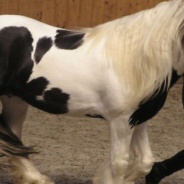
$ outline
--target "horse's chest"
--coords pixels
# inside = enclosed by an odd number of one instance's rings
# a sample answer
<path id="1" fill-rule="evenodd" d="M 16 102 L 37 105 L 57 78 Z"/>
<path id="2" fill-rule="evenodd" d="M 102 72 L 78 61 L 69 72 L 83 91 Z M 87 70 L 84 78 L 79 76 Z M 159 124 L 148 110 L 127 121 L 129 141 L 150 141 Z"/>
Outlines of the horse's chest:
<path id="1" fill-rule="evenodd" d="M 140 105 L 138 109 L 134 112 L 130 118 L 129 122 L 132 127 L 135 125 L 141 124 L 141 123 L 145 122 L 155 116 L 161 109 L 165 103 L 168 93 L 168 92 L 165 88 L 164 92 L 163 90 L 159 90 L 161 91 L 154 93 L 156 94 L 152 96 L 154 97 L 150 99 L 146 102 Z M 181 76 L 178 76 L 176 71 L 173 70 L 172 78 L 171 81 L 170 88 L 174 85 L 179 78 Z M 163 85 L 164 87 L 164 84 Z"/>
<path id="2" fill-rule="evenodd" d="M 140 105 L 138 110 L 134 112 L 130 118 L 130 122 L 129 122 L 131 126 L 137 125 L 147 121 L 148 120 L 155 116 L 160 110 L 163 106 L 166 100 L 167 94 L 167 92 L 163 92 L 162 94 L 159 94 L 154 97 L 154 98 L 149 100 L 145 103 Z"/>

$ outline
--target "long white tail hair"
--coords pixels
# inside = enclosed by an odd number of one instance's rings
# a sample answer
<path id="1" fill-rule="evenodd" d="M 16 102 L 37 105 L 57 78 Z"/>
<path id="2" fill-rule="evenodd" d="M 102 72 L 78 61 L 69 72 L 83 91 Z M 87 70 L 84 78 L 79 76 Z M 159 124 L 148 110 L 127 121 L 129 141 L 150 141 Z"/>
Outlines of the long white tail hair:
<path id="1" fill-rule="evenodd" d="M 149 98 L 156 90 L 161 88 L 162 85 L 165 81 L 165 87 L 168 88 L 172 74 L 172 68 L 173 62 L 177 62 L 181 54 L 183 54 L 182 41 L 184 33 L 184 0 L 172 0 L 172 1 L 160 3 L 155 8 L 147 10 L 128 16 L 103 24 L 91 29 L 87 29 L 81 30 L 86 33 L 84 44 L 90 42 L 90 51 L 97 47 L 103 53 L 104 57 L 103 62 L 108 63 L 108 66 L 113 68 L 123 86 L 125 86 L 133 101 L 138 103 Z M 98 46 L 100 41 L 103 43 L 101 48 Z"/>

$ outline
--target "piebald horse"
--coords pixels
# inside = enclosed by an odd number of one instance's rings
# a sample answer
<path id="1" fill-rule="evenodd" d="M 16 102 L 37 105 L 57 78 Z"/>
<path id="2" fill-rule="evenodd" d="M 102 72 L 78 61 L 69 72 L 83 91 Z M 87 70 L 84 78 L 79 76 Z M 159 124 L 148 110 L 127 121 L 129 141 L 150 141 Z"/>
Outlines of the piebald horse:
<path id="1" fill-rule="evenodd" d="M 53 184 L 49 178 L 39 173 L 28 158 L 28 155 L 35 152 L 32 147 L 25 147 L 21 141 L 22 126 L 25 119 L 29 104 L 48 113 L 63 114 L 70 116 L 85 116 L 102 118 L 109 122 L 110 128 L 110 153 L 109 158 L 98 171 L 94 178 L 94 184 L 132 184 L 139 178 L 149 173 L 153 165 L 154 161 L 148 138 L 146 121 L 153 117 L 163 106 L 170 88 L 184 72 L 184 0 L 175 0 L 159 4 L 155 8 L 147 10 L 106 23 L 95 27 L 73 31 L 53 27 L 26 17 L 13 15 L 0 15 L 0 93 L 2 105 L 2 114 L 0 120 L 0 155 L 9 157 L 9 163 L 15 184 Z M 129 159 L 130 148 L 135 154 L 135 161 Z"/>

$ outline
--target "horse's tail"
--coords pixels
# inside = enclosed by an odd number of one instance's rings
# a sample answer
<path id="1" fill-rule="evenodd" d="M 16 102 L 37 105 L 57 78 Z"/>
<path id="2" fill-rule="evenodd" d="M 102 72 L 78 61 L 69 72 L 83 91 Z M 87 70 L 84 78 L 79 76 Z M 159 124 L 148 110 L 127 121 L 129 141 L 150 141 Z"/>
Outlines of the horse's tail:
<path id="1" fill-rule="evenodd" d="M 2 117 L 2 115 L 0 115 L 0 157 L 7 156 L 9 157 L 16 156 L 26 157 L 27 158 L 29 154 L 38 153 L 38 152 L 34 150 L 34 147 L 28 147 L 24 146 L 21 140 L 14 134 L 10 128 L 4 121 Z M 0 163 L 0 166 L 5 166 L 5 165 Z"/>

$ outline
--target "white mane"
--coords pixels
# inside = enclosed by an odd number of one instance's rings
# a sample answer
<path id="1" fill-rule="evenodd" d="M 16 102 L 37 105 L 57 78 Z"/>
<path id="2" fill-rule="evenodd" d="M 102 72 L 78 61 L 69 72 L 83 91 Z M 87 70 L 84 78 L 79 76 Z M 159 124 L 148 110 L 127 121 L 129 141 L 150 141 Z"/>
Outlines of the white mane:
<path id="1" fill-rule="evenodd" d="M 113 67 L 115 72 L 117 75 L 119 80 L 127 89 L 134 101 L 139 102 L 148 98 L 153 94 L 155 90 L 160 88 L 165 80 L 165 86 L 168 87 L 172 74 L 172 68 L 173 62 L 177 62 L 180 56 L 180 51 L 183 55 L 181 41 L 184 34 L 184 0 L 172 0 L 172 1 L 161 3 L 152 9 L 143 11 L 133 15 L 124 17 L 91 29 L 84 29 L 83 32 L 87 33 L 85 39 L 85 43 L 91 43 L 89 51 L 95 49 L 99 42 L 103 40 L 103 46 L 101 50 L 104 55 L 104 62 L 109 63 L 109 67 Z"/>

